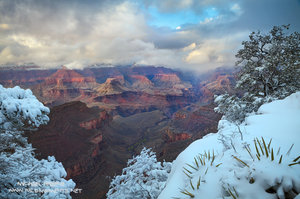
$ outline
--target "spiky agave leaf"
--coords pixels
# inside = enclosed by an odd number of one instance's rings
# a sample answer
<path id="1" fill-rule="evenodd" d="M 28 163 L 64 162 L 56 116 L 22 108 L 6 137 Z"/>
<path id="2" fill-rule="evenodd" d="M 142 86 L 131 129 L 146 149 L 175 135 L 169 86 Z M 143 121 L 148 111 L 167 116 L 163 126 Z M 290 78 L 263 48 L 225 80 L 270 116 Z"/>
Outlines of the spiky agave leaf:
<path id="1" fill-rule="evenodd" d="M 199 168 L 199 166 L 198 162 L 194 156 L 195 165 L 196 163 L 197 168 Z"/>
<path id="2" fill-rule="evenodd" d="M 188 166 L 197 171 L 198 169 L 191 165 L 187 163 Z"/>
<path id="3" fill-rule="evenodd" d="M 293 166 L 299 164 L 300 164 L 300 160 L 299 162 L 292 163 L 287 166 Z"/>
<path id="4" fill-rule="evenodd" d="M 300 158 L 300 156 L 299 156 L 292 161 L 295 162 L 299 160 Z"/>
<path id="5" fill-rule="evenodd" d="M 262 136 L 262 140 L 265 151 L 266 156 L 268 159 L 269 155 L 268 150 L 264 139 Z"/>
<path id="6" fill-rule="evenodd" d="M 245 148 L 252 159 L 254 160 L 254 159 L 251 153 L 251 150 L 247 144 L 245 147 Z"/>
<path id="7" fill-rule="evenodd" d="M 292 149 L 294 145 L 293 143 L 286 154 L 286 155 L 290 155 L 289 154 Z"/>
<path id="8" fill-rule="evenodd" d="M 229 187 L 228 190 L 228 191 L 230 195 L 231 195 L 233 199 L 237 199 L 231 191 Z"/>
<path id="9" fill-rule="evenodd" d="M 190 185 L 193 190 L 195 190 L 195 189 L 192 183 L 191 178 L 190 181 Z"/>
<path id="10" fill-rule="evenodd" d="M 184 167 L 182 168 L 188 172 L 188 173 L 192 174 L 192 172 Z"/>
<path id="11" fill-rule="evenodd" d="M 199 189 L 200 185 L 201 177 L 200 175 L 197 183 L 197 189 Z"/>
<path id="12" fill-rule="evenodd" d="M 193 198 L 195 197 L 196 196 L 185 189 L 180 191 L 181 193 L 191 197 L 192 198 Z"/>
<path id="13" fill-rule="evenodd" d="M 268 150 L 270 150 L 270 146 L 272 141 L 272 138 L 271 138 L 268 144 Z"/>
<path id="14" fill-rule="evenodd" d="M 235 156 L 232 157 L 234 158 L 241 163 L 246 166 L 249 167 L 249 165 L 240 159 Z"/>
<path id="15" fill-rule="evenodd" d="M 257 137 L 256 140 L 257 138 L 257 142 L 261 150 L 262 154 L 263 155 L 264 155 L 264 151 L 259 140 L 258 139 Z"/>
<path id="16" fill-rule="evenodd" d="M 256 155 L 258 158 L 259 160 L 260 155 L 257 145 L 256 140 L 254 138 L 254 142 L 257 154 Z"/>
<path id="17" fill-rule="evenodd" d="M 282 160 L 282 156 L 283 158 L 282 154 L 279 161 L 279 164 L 281 164 Z"/>
<path id="18" fill-rule="evenodd" d="M 272 147 L 271 154 L 271 161 L 275 160 L 274 159 L 274 154 L 273 149 Z"/>
<path id="19" fill-rule="evenodd" d="M 223 163 L 220 163 L 215 166 L 218 167 Z"/>
<path id="20" fill-rule="evenodd" d="M 211 165 L 212 166 L 215 159 L 214 151 L 213 149 L 213 154 L 212 158 Z"/>
<path id="21" fill-rule="evenodd" d="M 198 158 L 202 166 L 204 165 L 201 157 L 199 155 Z"/>
<path id="22" fill-rule="evenodd" d="M 206 175 L 208 171 L 208 166 L 205 172 L 205 176 Z"/>
<path id="23" fill-rule="evenodd" d="M 191 176 L 184 171 L 183 172 L 187 177 L 192 178 Z"/>
<path id="24" fill-rule="evenodd" d="M 239 196 L 235 188 L 236 187 L 232 187 L 237 197 L 239 197 Z"/>

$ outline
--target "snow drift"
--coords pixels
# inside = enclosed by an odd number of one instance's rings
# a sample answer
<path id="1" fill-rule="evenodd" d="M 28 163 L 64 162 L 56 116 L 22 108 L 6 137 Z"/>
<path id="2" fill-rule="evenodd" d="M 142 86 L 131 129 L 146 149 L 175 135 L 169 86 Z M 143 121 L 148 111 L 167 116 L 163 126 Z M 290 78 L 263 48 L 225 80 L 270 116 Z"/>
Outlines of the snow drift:
<path id="1" fill-rule="evenodd" d="M 194 142 L 179 155 L 172 165 L 172 169 L 166 184 L 165 188 L 158 197 L 159 199 L 178 198 L 245 198 L 271 199 L 274 198 L 300 198 L 300 163 L 299 158 L 300 146 L 299 142 L 300 138 L 300 92 L 297 92 L 282 100 L 278 100 L 261 106 L 257 112 L 247 117 L 240 126 L 225 120 L 220 120 L 217 133 L 209 134 L 201 139 Z"/>

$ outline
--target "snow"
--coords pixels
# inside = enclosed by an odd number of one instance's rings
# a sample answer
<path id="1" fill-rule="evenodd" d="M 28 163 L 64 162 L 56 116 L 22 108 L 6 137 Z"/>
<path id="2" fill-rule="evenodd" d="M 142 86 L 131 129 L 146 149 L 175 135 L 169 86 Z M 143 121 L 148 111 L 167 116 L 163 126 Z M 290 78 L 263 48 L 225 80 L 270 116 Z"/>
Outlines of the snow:
<path id="1" fill-rule="evenodd" d="M 1 112 L 0 117 L 0 125 L 2 125 L 9 129 L 12 121 L 17 121 L 21 126 L 25 125 L 29 125 L 37 127 L 50 121 L 47 115 L 50 111 L 48 107 L 46 107 L 40 102 L 38 100 L 32 93 L 32 91 L 28 89 L 24 90 L 17 86 L 13 88 L 5 88 L 0 84 L 0 108 Z"/>
<path id="2" fill-rule="evenodd" d="M 163 164 L 157 161 L 155 153 L 148 149 L 144 148 L 139 155 L 128 161 L 128 167 L 124 168 L 121 175 L 115 176 L 110 185 L 110 189 L 107 194 L 107 198 L 112 199 L 117 199 L 122 198 L 126 199 L 141 198 L 156 198 L 164 187 L 166 182 L 167 177 L 171 167 L 171 163 L 164 162 Z"/>
<path id="3" fill-rule="evenodd" d="M 158 199 L 179 198 L 192 198 L 186 194 L 181 193 L 182 190 L 192 194 L 196 198 L 233 198 L 232 194 L 237 198 L 251 198 L 266 199 L 285 198 L 287 193 L 293 198 L 300 198 L 300 164 L 288 165 L 300 161 L 293 161 L 299 156 L 300 148 L 299 142 L 300 138 L 300 92 L 297 92 L 282 100 L 278 100 L 261 106 L 257 112 L 247 117 L 245 121 L 239 126 L 223 119 L 219 121 L 218 132 L 210 134 L 194 142 L 181 153 L 172 164 L 172 169 L 167 181 L 166 186 L 159 196 Z M 198 160 L 199 168 L 198 168 L 194 158 L 199 156 L 205 159 L 204 154 L 214 153 L 215 157 L 213 161 L 206 156 L 206 165 L 200 165 Z M 260 155 L 259 160 L 256 156 L 257 154 L 255 144 L 256 144 Z M 200 177 L 200 187 L 196 187 Z M 184 168 L 188 169 L 192 173 L 188 173 Z M 190 177 L 189 177 L 182 171 L 186 171 Z M 264 141 L 267 149 L 264 148 Z M 190 164 L 194 169 L 186 164 Z M 259 148 L 261 143 L 262 149 Z"/>
<path id="4" fill-rule="evenodd" d="M 25 137 L 23 137 L 23 131 L 26 129 L 34 129 L 42 124 L 46 124 L 49 120 L 47 114 L 49 114 L 49 108 L 45 107 L 32 93 L 30 89 L 24 90 L 17 86 L 13 88 L 5 88 L 0 84 L 0 170 L 0 198 L 71 198 L 70 193 L 75 189 L 75 183 L 71 180 L 64 180 L 67 174 L 62 164 L 56 161 L 54 157 L 48 157 L 47 161 L 46 159 L 39 160 L 34 157 L 34 150 Z"/>

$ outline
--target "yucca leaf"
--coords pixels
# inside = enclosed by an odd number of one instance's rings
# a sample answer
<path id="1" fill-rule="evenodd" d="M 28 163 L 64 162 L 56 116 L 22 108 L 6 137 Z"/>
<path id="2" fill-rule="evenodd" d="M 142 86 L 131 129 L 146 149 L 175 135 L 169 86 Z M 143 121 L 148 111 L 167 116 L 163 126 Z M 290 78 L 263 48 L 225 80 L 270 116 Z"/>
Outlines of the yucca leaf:
<path id="1" fill-rule="evenodd" d="M 228 191 L 232 197 L 233 199 L 237 199 L 236 198 L 233 193 L 232 193 L 230 189 L 228 189 Z"/>
<path id="2" fill-rule="evenodd" d="M 205 176 L 206 175 L 208 171 L 208 166 L 205 172 Z"/>
<path id="3" fill-rule="evenodd" d="M 239 197 L 239 196 L 235 188 L 233 187 L 232 187 L 237 197 Z"/>
<path id="4" fill-rule="evenodd" d="M 273 149 L 272 147 L 271 154 L 271 161 L 275 160 L 274 159 L 274 156 Z"/>
<path id="5" fill-rule="evenodd" d="M 256 148 L 257 156 L 261 157 L 260 156 L 260 155 L 257 145 L 256 140 L 254 138 L 255 148 Z"/>
<path id="6" fill-rule="evenodd" d="M 247 163 L 246 165 L 246 163 L 235 156 L 233 156 L 236 160 L 240 162 L 246 166 L 249 167 Z"/>
<path id="7" fill-rule="evenodd" d="M 189 177 L 190 178 L 191 178 L 190 174 L 189 176 L 184 170 L 183 173 Z"/>
<path id="8" fill-rule="evenodd" d="M 264 152 L 260 142 L 258 139 L 259 138 L 256 138 L 259 146 L 261 150 L 262 154 L 263 156 L 264 154 Z"/>
<path id="9" fill-rule="evenodd" d="M 197 183 L 197 189 L 199 189 L 200 185 L 201 176 L 200 175 Z"/>
<path id="10" fill-rule="evenodd" d="M 198 158 L 202 166 L 203 166 L 203 162 L 200 156 L 198 156 Z"/>
<path id="11" fill-rule="evenodd" d="M 191 193 L 185 189 L 186 190 L 181 190 L 180 192 L 186 195 L 191 197 L 192 198 L 196 197 L 195 196 L 195 195 Z"/>
<path id="12" fill-rule="evenodd" d="M 199 166 L 198 162 L 194 156 L 195 163 L 197 167 L 198 169 L 199 167 Z"/>
<path id="13" fill-rule="evenodd" d="M 192 174 L 193 173 L 184 167 L 182 168 L 188 172 L 188 173 Z"/>
<path id="14" fill-rule="evenodd" d="M 280 146 L 277 152 L 277 157 L 279 155 L 281 147 Z"/>
<path id="15" fill-rule="evenodd" d="M 281 164 L 282 160 L 282 156 L 283 158 L 282 154 L 279 161 L 279 164 Z"/>
<path id="16" fill-rule="evenodd" d="M 254 159 L 250 151 L 247 146 L 245 147 L 248 153 L 253 160 L 254 160 Z"/>
<path id="17" fill-rule="evenodd" d="M 291 166 L 295 165 L 300 164 L 300 162 L 294 162 L 296 163 L 292 163 L 287 166 Z"/>
<path id="18" fill-rule="evenodd" d="M 264 138 L 262 136 L 262 139 L 264 147 L 266 153 L 267 159 L 269 156 L 268 150 L 264 139 Z"/>
<path id="19" fill-rule="evenodd" d="M 292 161 L 295 162 L 300 159 L 300 156 L 299 156 Z"/>
<path id="20" fill-rule="evenodd" d="M 187 165 L 197 171 L 198 169 L 193 166 L 189 164 L 187 164 Z"/>
<path id="21" fill-rule="evenodd" d="M 256 153 L 256 155 L 258 159 L 259 161 L 260 159 L 260 158 Z"/>
<path id="22" fill-rule="evenodd" d="M 212 161 L 211 162 L 211 166 L 212 166 L 215 159 L 214 150 L 213 152 Z"/>
<path id="23" fill-rule="evenodd" d="M 272 141 L 272 138 L 271 138 L 268 145 L 268 149 L 270 150 L 270 146 Z"/>
<path id="24" fill-rule="evenodd" d="M 231 139 L 231 145 L 233 148 L 235 152 L 237 152 L 235 147 Z"/>
<path id="25" fill-rule="evenodd" d="M 195 190 L 191 180 L 190 178 L 190 184 L 192 189 Z"/>
<path id="26" fill-rule="evenodd" d="M 294 145 L 293 143 L 286 154 L 286 155 L 290 155 L 289 154 L 292 149 Z"/>
<path id="27" fill-rule="evenodd" d="M 220 163 L 215 166 L 218 167 L 223 163 Z"/>

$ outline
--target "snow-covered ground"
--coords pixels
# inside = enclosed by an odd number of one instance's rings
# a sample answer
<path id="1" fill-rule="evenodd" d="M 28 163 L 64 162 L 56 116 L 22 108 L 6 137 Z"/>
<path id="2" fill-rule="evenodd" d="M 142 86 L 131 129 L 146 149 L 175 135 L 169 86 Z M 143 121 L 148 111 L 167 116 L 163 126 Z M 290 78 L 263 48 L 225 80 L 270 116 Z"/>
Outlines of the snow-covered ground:
<path id="1" fill-rule="evenodd" d="M 300 166 L 299 162 L 300 148 L 300 91 L 282 100 L 278 100 L 261 106 L 258 112 L 246 118 L 244 123 L 238 126 L 225 120 L 220 120 L 217 133 L 210 134 L 194 142 L 181 153 L 173 163 L 171 172 L 167 181 L 165 189 L 161 193 L 158 198 L 160 199 L 177 198 L 204 198 L 208 199 L 223 198 L 254 198 L 258 199 L 279 198 L 300 198 Z"/>

